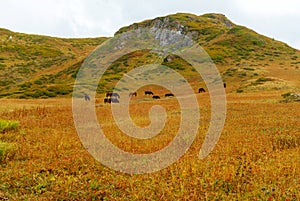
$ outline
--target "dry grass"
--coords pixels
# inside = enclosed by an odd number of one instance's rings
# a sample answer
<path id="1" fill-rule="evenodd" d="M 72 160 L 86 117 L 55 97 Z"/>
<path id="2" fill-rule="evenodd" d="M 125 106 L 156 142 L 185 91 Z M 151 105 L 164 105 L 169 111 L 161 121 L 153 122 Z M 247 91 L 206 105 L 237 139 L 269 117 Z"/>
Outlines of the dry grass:
<path id="1" fill-rule="evenodd" d="M 12 200 L 180 200 L 299 200 L 300 179 L 299 157 L 300 145 L 289 139 L 299 139 L 300 118 L 299 103 L 279 103 L 280 94 L 267 93 L 263 94 L 228 94 L 228 102 L 227 121 L 221 137 L 213 152 L 204 160 L 199 160 L 197 155 L 209 124 L 210 110 L 207 94 L 197 94 L 200 103 L 201 119 L 199 132 L 195 141 L 187 153 L 178 161 L 169 167 L 153 174 L 137 175 L 127 175 L 109 169 L 93 159 L 81 144 L 74 127 L 70 99 L 33 100 L 1 100 L 0 113 L 0 119 L 20 121 L 19 129 L 0 135 L 0 140 L 6 143 L 13 143 L 18 146 L 15 157 L 0 165 L 0 199 L 8 198 Z M 159 103 L 167 108 L 168 118 L 166 126 L 162 132 L 153 139 L 144 141 L 133 139 L 121 133 L 113 123 L 109 106 L 97 107 L 98 118 L 110 139 L 124 150 L 139 153 L 147 153 L 163 148 L 172 138 L 172 134 L 177 128 L 179 109 L 175 99 L 165 99 L 157 101 L 139 100 L 134 98 L 130 109 L 133 120 L 139 125 L 143 126 L 149 123 L 147 108 L 155 103 Z"/>

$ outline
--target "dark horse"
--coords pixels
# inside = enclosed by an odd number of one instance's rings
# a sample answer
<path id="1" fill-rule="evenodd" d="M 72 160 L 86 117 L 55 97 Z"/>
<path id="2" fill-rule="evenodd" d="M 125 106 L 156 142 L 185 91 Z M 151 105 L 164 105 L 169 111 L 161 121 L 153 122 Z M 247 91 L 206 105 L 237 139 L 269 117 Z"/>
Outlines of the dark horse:
<path id="1" fill-rule="evenodd" d="M 199 88 L 198 93 L 206 92 L 207 91 L 203 88 Z"/>
<path id="2" fill-rule="evenodd" d="M 90 99 L 89 95 L 85 94 L 84 97 L 85 101 L 90 101 Z"/>
<path id="3" fill-rule="evenodd" d="M 120 98 L 120 95 L 118 93 L 108 92 L 106 93 L 106 97 L 115 97 Z"/>
<path id="4" fill-rule="evenodd" d="M 226 87 L 226 83 L 224 81 L 223 85 L 225 89 Z"/>
<path id="5" fill-rule="evenodd" d="M 111 98 L 104 98 L 104 103 L 106 104 L 107 103 L 111 103 Z"/>
<path id="6" fill-rule="evenodd" d="M 174 97 L 174 94 L 170 93 L 168 93 L 164 95 L 166 96 L 164 97 Z"/>
<path id="7" fill-rule="evenodd" d="M 119 100 L 116 98 L 111 98 L 111 103 L 119 103 Z"/>
<path id="8" fill-rule="evenodd" d="M 160 96 L 156 96 L 158 95 L 151 97 L 154 99 L 160 99 Z"/>
<path id="9" fill-rule="evenodd" d="M 145 91 L 145 95 L 153 95 L 155 94 L 151 91 Z"/>
<path id="10" fill-rule="evenodd" d="M 104 102 L 105 104 L 108 103 L 119 103 L 119 100 L 116 98 L 104 98 Z"/>
<path id="11" fill-rule="evenodd" d="M 131 92 L 129 95 L 129 97 L 136 96 L 137 96 L 137 92 Z"/>

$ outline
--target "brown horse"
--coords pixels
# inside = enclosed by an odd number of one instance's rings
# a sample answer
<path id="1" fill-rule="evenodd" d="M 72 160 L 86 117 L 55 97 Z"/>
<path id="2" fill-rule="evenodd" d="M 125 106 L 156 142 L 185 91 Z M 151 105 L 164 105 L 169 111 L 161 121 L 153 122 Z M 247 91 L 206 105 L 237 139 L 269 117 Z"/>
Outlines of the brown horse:
<path id="1" fill-rule="evenodd" d="M 137 96 L 137 92 L 131 92 L 129 95 L 129 97 L 136 96 Z"/>
<path id="2" fill-rule="evenodd" d="M 151 91 L 145 91 L 145 95 L 153 95 L 155 94 Z"/>
<path id="3" fill-rule="evenodd" d="M 106 97 L 111 97 L 112 93 L 113 92 L 107 92 L 106 95 Z"/>
<path id="4" fill-rule="evenodd" d="M 111 98 L 104 98 L 104 103 L 106 104 L 107 103 L 111 103 Z"/>
<path id="5" fill-rule="evenodd" d="M 106 97 L 115 97 L 120 98 L 120 95 L 118 93 L 108 92 L 106 93 Z"/>
<path id="6" fill-rule="evenodd" d="M 207 91 L 203 88 L 200 88 L 198 91 L 198 93 L 206 92 Z"/>
<path id="7" fill-rule="evenodd" d="M 168 93 L 164 95 L 166 96 L 164 97 L 174 97 L 174 94 L 170 93 Z"/>
<path id="8" fill-rule="evenodd" d="M 108 103 L 119 103 L 119 100 L 116 98 L 104 98 L 104 102 L 105 104 Z"/>

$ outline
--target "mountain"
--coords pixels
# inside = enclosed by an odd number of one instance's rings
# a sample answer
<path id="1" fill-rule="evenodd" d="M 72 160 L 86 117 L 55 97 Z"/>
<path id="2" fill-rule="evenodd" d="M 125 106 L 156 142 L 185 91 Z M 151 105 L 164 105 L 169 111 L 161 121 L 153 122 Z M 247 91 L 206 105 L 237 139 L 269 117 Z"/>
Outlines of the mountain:
<path id="1" fill-rule="evenodd" d="M 259 34 L 243 26 L 235 24 L 221 14 L 207 14 L 199 16 L 184 13 L 175 14 L 144 21 L 120 29 L 116 34 L 145 27 L 154 27 L 158 29 L 166 28 L 175 30 L 189 35 L 203 47 L 215 63 L 223 78 L 227 83 L 231 92 L 238 92 L 272 90 L 292 91 L 300 89 L 300 51 L 292 48 L 286 44 Z M 77 71 L 89 53 L 108 38 L 103 37 L 83 39 L 67 39 L 17 33 L 0 28 L 0 97 L 27 98 L 52 97 L 66 95 L 70 95 Z M 196 73 L 182 58 L 176 58 L 166 64 L 163 59 L 147 50 L 133 52 L 117 60 L 106 71 L 98 88 L 99 94 L 113 89 L 115 83 L 122 77 L 123 73 L 128 71 L 135 67 L 158 60 L 183 74 L 197 87 L 197 80 L 193 79 Z"/>

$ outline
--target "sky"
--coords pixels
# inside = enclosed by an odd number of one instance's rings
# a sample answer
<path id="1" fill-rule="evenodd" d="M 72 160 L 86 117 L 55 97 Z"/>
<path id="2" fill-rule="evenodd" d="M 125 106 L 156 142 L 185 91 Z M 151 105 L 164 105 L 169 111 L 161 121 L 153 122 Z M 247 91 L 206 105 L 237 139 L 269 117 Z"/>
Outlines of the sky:
<path id="1" fill-rule="evenodd" d="M 300 0 L 197 0 L 1 0 L 0 27 L 19 32 L 70 38 L 74 37 L 78 38 L 89 37 L 112 36 L 119 29 L 132 23 L 180 12 L 192 13 L 197 15 L 201 15 L 207 13 L 222 13 L 236 24 L 242 25 L 252 29 L 259 33 L 284 42 L 291 46 L 300 50 Z"/>

